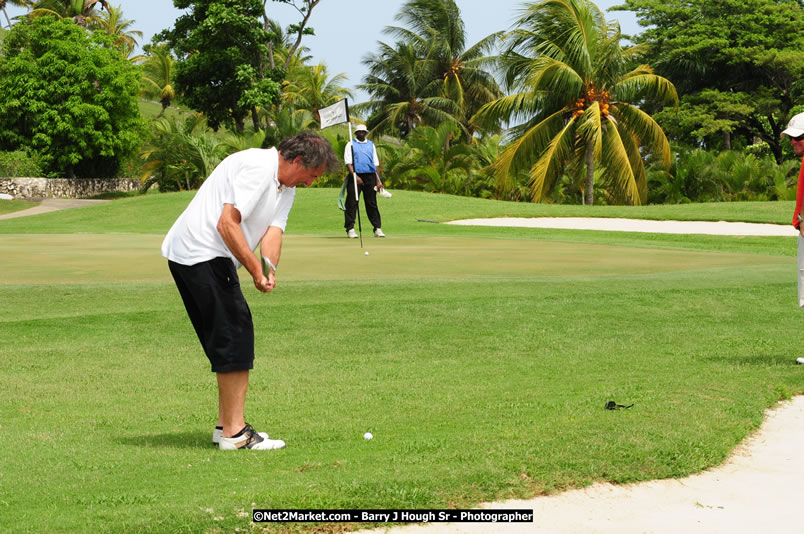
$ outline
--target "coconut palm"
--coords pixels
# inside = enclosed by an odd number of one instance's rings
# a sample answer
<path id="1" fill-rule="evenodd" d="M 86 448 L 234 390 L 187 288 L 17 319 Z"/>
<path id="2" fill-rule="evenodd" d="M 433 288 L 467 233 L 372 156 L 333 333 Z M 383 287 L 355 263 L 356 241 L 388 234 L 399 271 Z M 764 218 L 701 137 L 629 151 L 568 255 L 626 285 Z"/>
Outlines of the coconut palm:
<path id="1" fill-rule="evenodd" d="M 423 190 L 454 194 L 465 194 L 470 180 L 473 164 L 472 151 L 468 145 L 458 144 L 451 146 L 449 139 L 461 135 L 461 129 L 455 121 L 449 120 L 443 122 L 435 128 L 424 125 L 415 129 L 407 140 L 408 152 L 404 159 L 396 168 L 395 172 L 401 172 L 402 181 L 415 181 Z"/>
<path id="2" fill-rule="evenodd" d="M 9 29 L 12 25 L 10 19 L 6 10 L 6 5 L 12 5 L 22 7 L 30 7 L 31 2 L 28 0 L 0 0 L 0 11 L 2 11 L 5 16 Z"/>
<path id="3" fill-rule="evenodd" d="M 115 45 L 120 48 L 125 57 L 129 57 L 136 47 L 138 43 L 138 39 L 142 38 L 143 32 L 131 29 L 135 21 L 125 19 L 121 7 L 108 6 L 106 10 L 102 12 L 88 24 L 88 29 L 101 30 L 107 34 L 115 37 Z M 145 58 L 141 56 L 131 60 L 138 60 Z"/>
<path id="4" fill-rule="evenodd" d="M 143 74 L 142 79 L 143 91 L 150 94 L 157 93 L 159 98 L 162 105 L 162 109 L 156 118 L 160 118 L 176 96 L 175 90 L 172 84 L 174 59 L 167 44 L 159 44 L 146 46 L 147 51 L 151 54 L 143 65 Z"/>
<path id="5" fill-rule="evenodd" d="M 347 80 L 346 75 L 341 73 L 329 78 L 326 65 L 322 63 L 312 66 L 301 65 L 289 74 L 287 83 L 283 89 L 282 99 L 284 104 L 288 104 L 298 110 L 307 110 L 311 112 L 316 122 L 320 121 L 318 110 L 334 103 L 346 97 L 352 97 L 351 91 L 341 85 Z"/>
<path id="6" fill-rule="evenodd" d="M 268 121 L 263 146 L 265 148 L 278 145 L 282 139 L 292 136 L 304 130 L 310 129 L 313 125 L 314 121 L 312 113 L 306 110 L 295 110 L 290 107 L 285 106 L 274 110 Z"/>
<path id="7" fill-rule="evenodd" d="M 506 37 L 507 47 L 500 59 L 507 86 L 513 93 L 484 106 L 474 119 L 482 121 L 508 120 L 521 123 L 511 129 L 511 142 L 497 164 L 496 174 L 499 181 L 505 182 L 510 172 L 520 168 L 528 168 L 533 201 L 539 201 L 545 198 L 570 163 L 586 167 L 585 204 L 593 205 L 596 167 L 603 185 L 615 201 L 636 204 L 645 203 L 647 196 L 646 173 L 641 150 L 649 149 L 669 168 L 671 151 L 664 133 L 656 122 L 636 105 L 646 99 L 677 103 L 677 94 L 671 82 L 657 75 L 646 64 L 629 71 L 629 62 L 639 50 L 635 47 L 624 49 L 620 46 L 621 34 L 618 24 L 609 25 L 598 7 L 589 0 L 545 0 L 526 5 L 516 27 Z"/>
<path id="8" fill-rule="evenodd" d="M 201 113 L 186 118 L 182 123 L 174 117 L 170 120 L 163 118 L 154 122 L 153 136 L 145 146 L 140 156 L 145 162 L 144 170 L 141 178 L 145 190 L 157 183 L 161 192 L 197 189 L 223 158 L 224 154 L 217 138 L 206 125 Z"/>
<path id="9" fill-rule="evenodd" d="M 384 31 L 416 48 L 430 77 L 426 92 L 430 96 L 441 94 L 455 102 L 461 112 L 457 118 L 470 137 L 477 127 L 468 120 L 485 104 L 500 98 L 503 94 L 492 74 L 486 69 L 492 65 L 493 59 L 484 55 L 492 51 L 503 32 L 495 33 L 481 40 L 467 49 L 464 23 L 455 0 L 409 0 L 402 7 L 395 19 L 405 23 L 405 27 L 390 26 Z"/>
<path id="10" fill-rule="evenodd" d="M 362 62 L 370 69 L 363 82 L 358 88 L 369 93 L 371 97 L 368 102 L 355 106 L 357 112 L 368 112 L 368 127 L 373 131 L 406 137 L 420 124 L 436 125 L 449 120 L 455 121 L 454 117 L 460 113 L 460 108 L 455 102 L 441 95 L 434 96 L 428 90 L 431 80 L 428 65 L 421 58 L 415 45 L 399 42 L 393 47 L 380 41 L 380 53 L 368 55 Z"/>
<path id="11" fill-rule="evenodd" d="M 99 18 L 98 8 L 109 10 L 109 6 L 106 0 L 40 0 L 32 3 L 31 16 L 55 15 L 62 18 L 72 18 L 75 23 L 85 28 L 90 24 L 95 22 Z"/>

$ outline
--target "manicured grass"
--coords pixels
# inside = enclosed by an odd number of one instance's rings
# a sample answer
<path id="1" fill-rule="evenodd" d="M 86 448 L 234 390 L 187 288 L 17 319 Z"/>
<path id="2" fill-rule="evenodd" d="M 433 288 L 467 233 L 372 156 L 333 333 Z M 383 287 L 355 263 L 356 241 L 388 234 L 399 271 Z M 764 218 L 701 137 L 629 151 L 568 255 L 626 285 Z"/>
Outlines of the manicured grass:
<path id="1" fill-rule="evenodd" d="M 12 200 L 0 200 L 0 215 L 14 212 L 23 210 L 37 206 L 40 202 L 34 202 L 18 199 Z"/>
<path id="2" fill-rule="evenodd" d="M 214 382 L 158 249 L 162 236 L 189 199 L 189 195 L 149 195 L 76 210 L 0 222 L 0 293 L 0 388 L 0 511 L 5 529 L 14 532 L 227 532 L 252 530 L 251 508 L 395 508 L 470 507 L 481 501 L 548 493 L 601 480 L 623 482 L 682 476 L 717 464 L 762 421 L 763 411 L 778 400 L 804 391 L 804 368 L 791 364 L 799 349 L 789 329 L 796 316 L 794 238 L 675 237 L 666 241 L 642 233 L 625 238 L 609 232 L 485 229 L 419 223 L 408 216 L 421 210 L 426 218 L 486 217 L 510 207 L 468 199 L 401 192 L 381 207 L 389 239 L 365 238 L 365 257 L 356 242 L 345 240 L 330 190 L 300 191 L 285 240 L 278 289 L 271 295 L 257 294 L 246 277 L 241 281 L 257 325 L 257 356 L 247 408 L 249 422 L 288 442 L 288 449 L 269 453 L 222 454 L 209 444 L 217 400 Z M 607 400 L 636 405 L 630 410 L 611 412 L 602 408 Z M 316 525 L 273 525 L 271 530 L 313 530 Z"/>
<path id="3" fill-rule="evenodd" d="M 162 111 L 162 107 L 161 103 L 143 99 L 141 99 L 137 102 L 142 116 L 148 119 L 154 119 Z M 174 118 L 180 119 L 195 113 L 193 111 L 174 104 L 168 107 L 162 116 L 169 119 Z"/>
<path id="4" fill-rule="evenodd" d="M 393 229 L 395 234 L 439 234 L 457 231 L 461 229 L 438 227 L 421 220 L 443 222 L 465 218 L 563 216 L 618 217 L 666 220 L 738 221 L 783 224 L 790 224 L 794 202 L 765 202 L 721 203 L 631 207 L 623 206 L 564 206 L 505 202 L 408 191 L 395 191 L 393 199 L 380 199 L 380 208 L 384 219 L 383 228 Z M 120 199 L 111 204 L 97 207 L 92 211 L 61 212 L 43 215 L 33 220 L 8 222 L 0 226 L 0 233 L 13 233 L 22 228 L 31 233 L 115 232 L 164 233 L 189 202 L 195 192 L 156 194 Z M 336 206 L 338 190 L 327 188 L 299 188 L 287 231 L 291 233 L 308 233 L 342 236 L 343 213 Z M 370 223 L 366 220 L 365 224 L 370 231 Z"/>
<path id="5" fill-rule="evenodd" d="M 615 232 L 548 230 L 518 228 L 474 228 L 426 223 L 419 220 L 445 221 L 479 217 L 496 217 L 575 216 L 585 213 L 569 205 L 563 213 L 561 206 L 512 203 L 415 192 L 397 191 L 393 199 L 380 199 L 384 230 L 392 236 L 457 236 L 469 238 L 497 238 L 555 240 L 579 243 L 599 243 L 641 247 L 688 248 L 787 255 L 795 254 L 795 240 L 781 237 L 730 237 L 695 235 L 634 234 Z M 0 225 L 0 234 L 17 233 L 136 233 L 164 235 L 192 198 L 193 192 L 163 194 L 152 194 L 119 200 L 99 206 L 46 214 L 31 218 L 3 221 Z M 662 218 L 680 220 L 749 220 L 748 214 L 764 213 L 764 220 L 750 219 L 756 222 L 787 224 L 793 209 L 793 202 L 746 203 L 733 203 L 635 207 L 590 207 L 588 213 L 593 216 L 614 217 Z M 337 190 L 316 188 L 302 189 L 297 190 L 297 198 L 288 223 L 288 235 L 308 234 L 340 238 L 344 237 L 342 212 L 336 208 Z M 365 220 L 365 233 L 371 241 L 370 223 Z"/>

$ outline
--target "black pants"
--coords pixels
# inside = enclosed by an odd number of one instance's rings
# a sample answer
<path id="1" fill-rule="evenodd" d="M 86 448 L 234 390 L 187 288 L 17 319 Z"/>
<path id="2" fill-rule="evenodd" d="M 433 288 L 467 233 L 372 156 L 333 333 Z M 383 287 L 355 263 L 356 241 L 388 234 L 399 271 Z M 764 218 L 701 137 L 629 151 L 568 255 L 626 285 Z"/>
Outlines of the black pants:
<path id="1" fill-rule="evenodd" d="M 357 173 L 357 175 L 363 181 L 362 185 L 358 183 L 358 195 L 362 194 L 367 215 L 372 225 L 374 230 L 381 228 L 381 218 L 377 202 L 377 193 L 374 189 L 376 182 L 376 175 L 373 173 Z M 356 219 L 359 199 L 355 199 L 354 179 L 351 174 L 346 177 L 347 185 L 347 191 L 345 207 L 345 222 L 344 227 L 347 231 L 354 228 Z"/>
<path id="2" fill-rule="evenodd" d="M 211 364 L 212 371 L 218 373 L 253 369 L 254 358 L 254 337 L 252 316 L 241 290 L 236 269 L 231 259 L 220 257 L 191 266 L 186 266 L 168 260 L 169 267 L 199 340 Z"/>

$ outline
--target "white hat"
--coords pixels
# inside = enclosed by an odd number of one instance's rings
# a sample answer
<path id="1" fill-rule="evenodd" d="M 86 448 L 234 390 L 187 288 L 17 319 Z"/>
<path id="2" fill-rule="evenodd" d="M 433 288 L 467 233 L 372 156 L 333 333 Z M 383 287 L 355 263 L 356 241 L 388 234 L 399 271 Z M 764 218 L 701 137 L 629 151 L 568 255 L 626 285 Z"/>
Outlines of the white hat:
<path id="1" fill-rule="evenodd" d="M 365 124 L 360 124 L 355 128 L 355 132 L 363 131 L 368 132 L 368 130 Z M 804 114 L 802 114 L 803 115 L 804 117 Z"/>
<path id="2" fill-rule="evenodd" d="M 793 117 L 788 124 L 786 129 L 782 132 L 782 135 L 786 135 L 793 138 L 798 137 L 804 134 L 804 113 L 799 113 Z"/>

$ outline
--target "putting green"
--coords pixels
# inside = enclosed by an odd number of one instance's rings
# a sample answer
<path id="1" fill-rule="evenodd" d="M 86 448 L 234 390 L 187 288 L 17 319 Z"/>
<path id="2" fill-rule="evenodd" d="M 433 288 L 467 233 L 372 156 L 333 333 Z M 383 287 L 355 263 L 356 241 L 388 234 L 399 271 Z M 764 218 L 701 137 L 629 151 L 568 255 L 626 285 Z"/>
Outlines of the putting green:
<path id="1" fill-rule="evenodd" d="M 689 251 L 515 239 L 452 237 L 395 237 L 382 240 L 367 236 L 362 250 L 358 241 L 337 237 L 286 235 L 279 280 L 291 280 L 394 279 L 483 277 L 498 278 L 544 276 L 587 276 L 632 275 L 702 269 L 764 265 L 793 265 L 794 259 L 787 257 L 702 251 Z M 0 249 L 3 253 L 0 263 L 0 284 L 140 282 L 163 282 L 171 279 L 159 249 L 163 235 L 122 233 L 118 234 L 16 234 L 0 235 Z"/>

